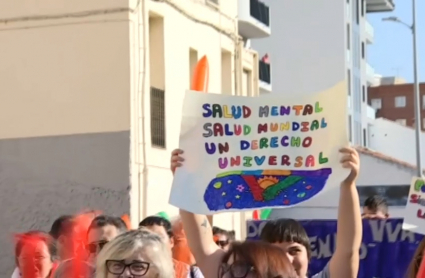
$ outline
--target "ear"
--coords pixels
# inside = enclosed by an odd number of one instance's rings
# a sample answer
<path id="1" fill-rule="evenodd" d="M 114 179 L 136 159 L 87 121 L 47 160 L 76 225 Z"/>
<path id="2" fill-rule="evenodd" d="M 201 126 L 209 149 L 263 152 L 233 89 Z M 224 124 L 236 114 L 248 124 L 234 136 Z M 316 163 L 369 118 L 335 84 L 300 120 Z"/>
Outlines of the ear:
<path id="1" fill-rule="evenodd" d="M 61 235 L 60 235 L 57 240 L 57 241 L 59 244 L 59 245 L 63 246 L 65 244 L 66 238 L 65 236 Z"/>
<path id="2" fill-rule="evenodd" d="M 170 245 L 172 249 L 174 246 L 174 237 L 170 237 Z"/>

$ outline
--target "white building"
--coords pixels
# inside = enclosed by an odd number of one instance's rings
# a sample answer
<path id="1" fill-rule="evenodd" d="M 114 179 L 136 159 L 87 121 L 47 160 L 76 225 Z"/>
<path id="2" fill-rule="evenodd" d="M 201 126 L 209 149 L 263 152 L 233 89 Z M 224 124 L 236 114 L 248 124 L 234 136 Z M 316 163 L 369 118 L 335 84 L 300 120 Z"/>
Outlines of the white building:
<path id="1" fill-rule="evenodd" d="M 240 33 L 247 39 L 265 37 L 271 34 L 269 8 L 256 0 L 162 0 L 71 0 L 34 1 L 0 1 L 0 190 L 0 205 L 3 211 L 0 242 L 0 277 L 9 277 L 14 264 L 12 254 L 13 234 L 33 229 L 48 230 L 54 219 L 63 214 L 75 213 L 87 208 L 99 209 L 108 214 L 130 214 L 133 226 L 148 215 L 164 211 L 172 216 L 177 214 L 177 209 L 167 204 L 173 175 L 169 169 L 170 153 L 178 144 L 183 95 L 190 87 L 193 69 L 199 59 L 206 54 L 209 62 L 209 92 L 258 97 L 259 91 L 259 61 L 257 52 L 244 46 Z M 218 215 L 214 223 L 227 229 L 235 229 L 238 236 L 245 224 L 238 213 Z"/>
<path id="2" fill-rule="evenodd" d="M 260 55 L 269 54 L 272 67 L 273 93 L 292 94 L 306 94 L 324 90 L 342 81 L 347 80 L 349 99 L 348 103 L 349 111 L 349 135 L 351 142 L 357 145 L 364 145 L 367 138 L 368 121 L 367 116 L 367 86 L 374 83 L 374 71 L 372 66 L 367 63 L 367 45 L 374 42 L 374 30 L 367 20 L 367 13 L 392 11 L 394 7 L 392 0 L 287 0 L 283 1 L 265 0 L 270 7 L 272 17 L 273 33 L 269 38 L 261 40 L 252 40 L 251 45 L 258 50 Z"/>

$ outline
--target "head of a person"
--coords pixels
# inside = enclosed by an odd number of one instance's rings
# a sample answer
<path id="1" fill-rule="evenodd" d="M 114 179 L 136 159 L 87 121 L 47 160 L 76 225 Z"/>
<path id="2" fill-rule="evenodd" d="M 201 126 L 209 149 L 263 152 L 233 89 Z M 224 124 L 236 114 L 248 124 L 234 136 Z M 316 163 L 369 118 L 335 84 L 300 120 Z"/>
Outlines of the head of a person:
<path id="1" fill-rule="evenodd" d="M 125 222 L 119 217 L 110 216 L 106 215 L 100 215 L 93 219 L 93 220 L 88 228 L 87 235 L 87 244 L 86 249 L 89 254 L 89 261 L 93 263 L 97 255 L 105 245 L 119 235 L 127 231 L 127 226 Z"/>
<path id="2" fill-rule="evenodd" d="M 418 273 L 424 256 L 425 246 L 425 237 L 419 244 L 413 256 L 409 265 L 406 278 L 417 278 Z"/>
<path id="3" fill-rule="evenodd" d="M 292 265 L 285 255 L 285 251 L 278 247 L 268 243 L 260 241 L 247 241 L 243 242 L 236 242 L 232 244 L 223 259 L 221 269 L 220 267 L 218 277 L 223 278 L 296 278 L 298 277 Z"/>
<path id="4" fill-rule="evenodd" d="M 139 224 L 139 228 L 143 227 L 157 234 L 166 242 L 170 249 L 171 250 L 174 246 L 174 236 L 172 228 L 171 222 L 164 218 L 159 216 L 149 216 L 142 220 Z"/>
<path id="5" fill-rule="evenodd" d="M 229 249 L 230 241 L 230 237 L 229 232 L 225 230 L 215 226 L 213 228 L 213 234 L 214 242 L 222 249 L 227 251 Z"/>
<path id="6" fill-rule="evenodd" d="M 165 243 L 158 234 L 152 232 L 145 228 L 139 228 L 141 229 L 129 231 L 120 235 L 106 245 L 98 255 L 96 263 L 96 278 L 131 278 L 135 277 L 156 278 L 167 278 L 174 277 L 174 267 L 169 247 Z"/>
<path id="7" fill-rule="evenodd" d="M 279 247 L 283 250 L 286 256 L 295 268 L 295 270 L 300 277 L 306 277 L 307 275 L 309 261 L 311 257 L 311 248 L 309 238 L 304 228 L 298 221 L 291 219 L 279 219 L 268 221 L 262 230 L 260 236 L 263 241 L 270 243 Z"/>
<path id="8" fill-rule="evenodd" d="M 367 198 L 364 203 L 363 208 L 363 212 L 362 217 L 365 219 L 387 219 L 389 216 L 388 210 L 388 206 L 386 201 L 383 197 L 378 195 L 374 195 Z"/>
<path id="9" fill-rule="evenodd" d="M 39 231 L 31 231 L 17 236 L 17 242 L 15 246 L 15 254 L 16 264 L 20 271 L 22 278 L 30 277 L 35 278 L 48 278 L 53 268 L 54 261 L 56 260 L 56 255 L 57 251 L 54 239 L 47 233 Z"/>
<path id="10" fill-rule="evenodd" d="M 62 256 L 69 247 L 69 242 L 67 239 L 67 235 L 69 226 L 72 221 L 73 217 L 72 215 L 62 215 L 54 221 L 52 225 L 49 233 L 56 242 L 57 249 L 59 257 L 60 256 Z"/>

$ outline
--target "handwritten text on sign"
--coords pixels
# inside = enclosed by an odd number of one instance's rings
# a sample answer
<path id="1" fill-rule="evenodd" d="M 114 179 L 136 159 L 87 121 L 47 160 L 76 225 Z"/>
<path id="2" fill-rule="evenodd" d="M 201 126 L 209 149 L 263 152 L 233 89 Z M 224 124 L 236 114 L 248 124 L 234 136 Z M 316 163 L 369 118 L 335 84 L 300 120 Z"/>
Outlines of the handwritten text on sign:
<path id="1" fill-rule="evenodd" d="M 203 136 L 206 138 L 211 138 L 227 136 L 237 136 L 242 137 L 254 134 L 264 134 L 265 136 L 258 139 L 246 140 L 241 139 L 237 147 L 241 154 L 233 157 L 222 157 L 218 158 L 218 168 L 223 169 L 242 166 L 246 167 L 261 166 L 267 164 L 271 166 L 276 165 L 289 166 L 293 165 L 298 168 L 304 165 L 306 167 L 316 167 L 315 163 L 324 164 L 328 162 L 322 151 L 316 156 L 310 154 L 306 157 L 298 156 L 292 162 L 289 155 L 285 154 L 280 157 L 275 155 L 267 156 L 255 156 L 243 155 L 243 151 L 249 151 L 267 149 L 269 148 L 274 149 L 282 147 L 308 148 L 312 145 L 313 137 L 308 135 L 302 136 L 286 135 L 276 136 L 275 134 L 281 132 L 297 132 L 306 133 L 327 127 L 327 123 L 324 117 L 310 121 L 291 121 L 285 120 L 285 116 L 294 115 L 298 117 L 320 114 L 323 110 L 319 102 L 313 104 L 286 106 L 260 106 L 256 112 L 259 118 L 265 119 L 264 123 L 260 123 L 253 125 L 245 124 L 213 123 L 209 122 L 204 124 L 204 131 Z M 202 106 L 204 110 L 203 117 L 207 118 L 242 119 L 249 119 L 252 115 L 253 109 L 247 106 L 243 106 L 212 104 L 205 104 Z M 228 142 L 221 143 L 209 142 L 205 142 L 205 148 L 206 152 L 211 155 L 217 153 L 221 154 L 229 152 L 230 146 Z"/>

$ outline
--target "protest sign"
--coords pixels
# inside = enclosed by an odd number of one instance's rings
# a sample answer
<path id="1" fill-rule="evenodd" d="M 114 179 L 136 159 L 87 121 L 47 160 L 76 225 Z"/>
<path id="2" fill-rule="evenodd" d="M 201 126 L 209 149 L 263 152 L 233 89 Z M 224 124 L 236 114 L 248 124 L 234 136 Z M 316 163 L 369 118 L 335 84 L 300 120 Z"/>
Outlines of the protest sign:
<path id="1" fill-rule="evenodd" d="M 408 201 L 405 208 L 404 216 L 403 229 L 409 230 L 416 233 L 425 234 L 425 180 L 422 178 L 413 177 L 412 180 L 408 197 Z"/>
<path id="2" fill-rule="evenodd" d="M 363 230 L 362 245 L 360 251 L 360 266 L 358 278 L 380 278 L 405 277 L 406 271 L 412 257 L 417 247 L 423 236 L 402 229 L 402 219 L 390 219 L 388 220 L 363 220 Z M 312 249 L 312 257 L 309 268 L 309 273 L 315 274 L 322 270 L 329 261 L 335 250 L 336 242 L 337 221 L 333 220 L 312 220 L 310 221 L 299 221 L 305 229 L 309 237 Z M 267 221 L 247 221 L 247 239 L 255 240 L 259 238 L 260 233 Z"/>
<path id="3" fill-rule="evenodd" d="M 259 98 L 242 97 L 216 94 L 201 94 L 190 91 L 186 92 L 183 108 L 180 141 L 180 147 L 184 152 L 185 161 L 175 174 L 169 203 L 191 212 L 208 215 L 218 211 L 230 211 L 248 209 L 292 206 L 306 201 L 328 188 L 337 186 L 348 175 L 348 171 L 341 167 L 339 149 L 348 145 L 347 133 L 346 94 L 345 82 L 329 90 L 307 96 L 286 97 L 281 95 L 275 97 Z"/>

